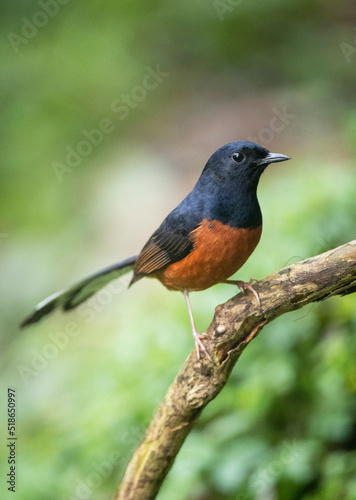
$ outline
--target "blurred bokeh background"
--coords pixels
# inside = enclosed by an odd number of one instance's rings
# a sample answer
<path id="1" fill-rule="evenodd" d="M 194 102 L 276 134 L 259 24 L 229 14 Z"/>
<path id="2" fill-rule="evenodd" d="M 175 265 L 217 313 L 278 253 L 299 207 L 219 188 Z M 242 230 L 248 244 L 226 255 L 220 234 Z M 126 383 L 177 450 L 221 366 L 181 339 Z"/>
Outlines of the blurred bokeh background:
<path id="1" fill-rule="evenodd" d="M 0 269 L 1 277 L 1 436 L 1 498 L 12 498 L 6 487 L 6 387 L 17 388 L 17 500 L 110 499 L 128 462 L 158 404 L 193 345 L 187 313 L 182 295 L 168 292 L 157 282 L 145 279 L 126 292 L 127 280 L 110 288 L 87 305 L 86 313 L 57 314 L 22 332 L 17 325 L 39 300 L 95 271 L 137 252 L 160 222 L 193 186 L 210 154 L 229 141 L 249 139 L 293 158 L 291 162 L 271 166 L 260 180 L 259 197 L 264 216 L 264 232 L 258 248 L 238 275 L 239 279 L 260 278 L 288 263 L 328 250 L 355 238 L 356 206 L 356 2 L 304 0 L 298 2 L 230 0 L 163 2 L 131 1 L 3 0 L 0 5 L 1 183 Z M 285 316 L 269 325 L 244 353 L 223 392 L 207 408 L 187 440 L 158 497 L 162 500 L 356 500 L 356 325 L 355 296 L 334 299 Z M 191 297 L 198 325 L 202 332 L 210 322 L 216 305 L 227 300 L 234 291 L 223 284 Z"/>

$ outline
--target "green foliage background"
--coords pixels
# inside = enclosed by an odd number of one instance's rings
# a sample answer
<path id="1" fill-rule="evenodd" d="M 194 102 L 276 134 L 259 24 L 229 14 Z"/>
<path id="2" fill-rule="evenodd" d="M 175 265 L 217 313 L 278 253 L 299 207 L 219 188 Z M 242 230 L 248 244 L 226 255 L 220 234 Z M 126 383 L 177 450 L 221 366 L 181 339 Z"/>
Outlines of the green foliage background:
<path id="1" fill-rule="evenodd" d="M 291 155 L 291 163 L 271 166 L 260 181 L 259 196 L 264 216 L 264 231 L 259 247 L 239 274 L 240 279 L 260 278 L 288 263 L 329 249 L 355 238 L 356 206 L 355 159 L 356 151 L 356 4 L 352 1 L 303 0 L 298 2 L 244 0 L 97 2 L 4 0 L 0 6 L 1 108 L 0 259 L 2 302 L 1 325 L 1 447 L 1 498 L 12 498 L 4 482 L 8 470 L 6 443 L 6 387 L 17 388 L 17 500 L 111 498 L 128 461 L 164 393 L 193 345 L 184 300 L 153 281 L 144 280 L 128 291 L 111 289 L 90 305 L 92 320 L 76 314 L 58 314 L 23 332 L 17 324 L 40 299 L 94 271 L 137 252 L 161 220 L 192 187 L 210 153 L 226 142 L 255 137 L 272 151 Z M 158 497 L 171 500 L 317 500 L 356 499 L 356 377 L 355 296 L 330 300 L 284 317 L 267 326 L 243 355 L 222 394 L 209 405 L 186 442 Z M 74 168 L 58 179 L 52 162 L 65 163 L 66 147 L 77 148 L 85 130 L 95 130 L 102 119 L 112 119 L 114 129 Z M 234 290 L 223 285 L 192 296 L 194 311 L 201 331 L 210 323 L 215 306 L 229 298 Z M 169 74 L 123 118 L 111 111 L 112 103 L 134 93 L 152 67 Z M 276 132 L 270 128 L 275 112 L 289 114 Z M 32 37 L 28 24 L 43 23 Z"/>

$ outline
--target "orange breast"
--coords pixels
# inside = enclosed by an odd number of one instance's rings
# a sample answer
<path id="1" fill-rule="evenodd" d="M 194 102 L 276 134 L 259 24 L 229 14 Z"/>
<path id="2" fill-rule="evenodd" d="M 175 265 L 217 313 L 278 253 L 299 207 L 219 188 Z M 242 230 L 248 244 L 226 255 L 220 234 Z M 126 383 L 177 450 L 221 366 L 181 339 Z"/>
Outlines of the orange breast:
<path id="1" fill-rule="evenodd" d="M 243 265 L 254 250 L 260 239 L 262 227 L 254 229 L 246 229 L 234 228 L 217 221 L 204 220 L 200 226 L 194 232 L 194 249 L 190 254 L 181 260 L 170 265 L 165 269 L 150 275 L 159 279 L 168 289 L 181 291 L 187 289 L 193 291 L 203 290 L 227 279 Z"/>

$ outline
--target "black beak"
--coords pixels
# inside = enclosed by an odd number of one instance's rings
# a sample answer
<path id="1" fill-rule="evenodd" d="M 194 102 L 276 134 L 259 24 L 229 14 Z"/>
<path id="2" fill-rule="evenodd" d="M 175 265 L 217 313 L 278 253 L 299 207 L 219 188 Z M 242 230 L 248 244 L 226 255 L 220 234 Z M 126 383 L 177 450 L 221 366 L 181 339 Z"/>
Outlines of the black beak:
<path id="1" fill-rule="evenodd" d="M 268 153 L 268 155 L 264 158 L 260 160 L 259 160 L 258 164 L 261 165 L 263 165 L 278 162 L 286 161 L 291 159 L 291 158 L 285 155 L 276 153 Z"/>

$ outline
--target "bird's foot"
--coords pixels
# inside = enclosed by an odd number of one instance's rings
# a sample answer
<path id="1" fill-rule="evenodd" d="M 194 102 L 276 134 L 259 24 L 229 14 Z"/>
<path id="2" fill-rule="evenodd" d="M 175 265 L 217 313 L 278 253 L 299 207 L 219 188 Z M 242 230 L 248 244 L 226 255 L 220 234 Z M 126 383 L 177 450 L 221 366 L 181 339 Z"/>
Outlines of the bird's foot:
<path id="1" fill-rule="evenodd" d="M 237 280 L 226 280 L 225 283 L 233 284 L 237 286 L 240 290 L 241 291 L 245 293 L 246 289 L 252 292 L 256 298 L 258 305 L 261 306 L 261 302 L 258 294 L 254 288 L 253 289 L 252 283 L 257 280 L 254 278 L 252 276 L 248 283 L 243 281 Z"/>
<path id="2" fill-rule="evenodd" d="M 208 335 L 204 333 L 201 334 L 194 329 L 193 328 L 193 333 L 195 344 L 197 355 L 197 359 L 200 360 L 200 356 L 203 352 L 207 358 L 212 362 L 212 359 L 209 354 L 202 342 L 202 339 Z"/>

